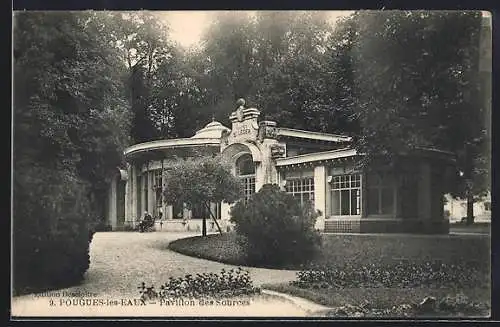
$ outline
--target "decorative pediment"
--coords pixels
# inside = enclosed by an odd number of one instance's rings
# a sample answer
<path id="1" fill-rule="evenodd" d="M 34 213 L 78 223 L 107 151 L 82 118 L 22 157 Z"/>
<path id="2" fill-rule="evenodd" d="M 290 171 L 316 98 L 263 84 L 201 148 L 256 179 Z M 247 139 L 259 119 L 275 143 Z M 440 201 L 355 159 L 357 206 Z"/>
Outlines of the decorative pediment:
<path id="1" fill-rule="evenodd" d="M 260 115 L 260 111 L 255 108 L 245 108 L 245 99 L 239 99 L 237 103 L 238 107 L 229 117 L 232 123 L 232 127 L 230 132 L 223 135 L 222 138 L 225 145 L 242 142 L 253 142 L 257 139 L 259 127 L 258 122 L 258 118 Z"/>

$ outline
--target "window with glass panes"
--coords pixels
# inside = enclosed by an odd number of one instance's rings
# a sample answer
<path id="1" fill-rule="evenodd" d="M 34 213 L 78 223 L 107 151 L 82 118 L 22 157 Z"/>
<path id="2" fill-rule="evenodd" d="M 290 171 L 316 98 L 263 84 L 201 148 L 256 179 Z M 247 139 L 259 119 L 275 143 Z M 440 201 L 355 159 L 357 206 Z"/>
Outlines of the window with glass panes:
<path id="1" fill-rule="evenodd" d="M 379 173 L 369 173 L 367 181 L 367 213 L 377 215 L 392 215 L 394 212 L 394 182 L 393 177 L 388 173 L 383 172 Z"/>
<path id="2" fill-rule="evenodd" d="M 236 170 L 237 176 L 243 181 L 244 200 L 247 201 L 254 192 L 255 194 L 255 165 L 252 158 L 251 154 L 244 154 L 237 159 L 236 164 Z"/>
<path id="3" fill-rule="evenodd" d="M 314 205 L 314 177 L 307 177 L 305 178 L 287 179 L 285 187 L 286 192 L 291 194 L 298 200 L 299 200 L 301 205 L 303 205 L 307 202 L 310 202 L 313 207 Z"/>
<path id="4" fill-rule="evenodd" d="M 154 170 L 154 184 L 155 188 L 160 187 L 161 187 L 162 183 L 162 170 L 160 169 L 156 169 L 158 170 Z"/>
<path id="5" fill-rule="evenodd" d="M 158 170 L 154 170 L 153 175 L 154 186 L 156 198 L 156 207 L 161 209 L 162 205 L 162 175 L 163 173 L 161 169 L 156 169 Z"/>
<path id="6" fill-rule="evenodd" d="M 361 213 L 361 174 L 349 174 L 347 175 L 332 176 L 332 180 L 330 184 L 330 214 L 333 216 L 359 216 Z"/>

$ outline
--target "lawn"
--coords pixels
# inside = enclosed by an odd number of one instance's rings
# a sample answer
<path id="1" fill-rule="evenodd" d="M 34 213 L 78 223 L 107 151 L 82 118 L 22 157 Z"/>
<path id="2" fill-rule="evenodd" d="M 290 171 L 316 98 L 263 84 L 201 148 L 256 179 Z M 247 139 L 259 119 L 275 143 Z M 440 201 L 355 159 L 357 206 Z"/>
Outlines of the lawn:
<path id="1" fill-rule="evenodd" d="M 298 270 L 310 265 L 338 266 L 361 263 L 365 264 L 376 263 L 390 264 L 401 261 L 422 262 L 435 261 L 450 264 L 461 264 L 466 263 L 489 267 L 490 263 L 490 237 L 481 235 L 396 235 L 386 234 L 382 235 L 336 234 L 322 234 L 322 248 L 316 256 L 300 264 L 266 267 Z M 235 233 L 226 233 L 222 234 L 213 234 L 204 238 L 199 236 L 177 240 L 169 244 L 169 249 L 184 254 L 230 264 L 248 266 L 245 259 L 244 250 L 238 245 Z"/>
<path id="2" fill-rule="evenodd" d="M 298 296 L 328 306 L 335 307 L 347 305 L 357 306 L 366 301 L 365 308 L 371 310 L 386 310 L 385 317 L 393 316 L 394 306 L 409 305 L 413 308 L 426 297 L 435 297 L 438 303 L 448 296 L 465 295 L 467 305 L 459 310 L 467 316 L 468 309 L 474 315 L 488 316 L 490 301 L 490 237 L 486 235 L 385 235 L 322 234 L 322 247 L 317 255 L 300 264 L 269 267 L 274 268 L 300 270 L 295 284 L 282 284 L 264 285 L 265 288 Z M 215 234 L 204 238 L 196 237 L 177 240 L 169 244 L 169 248 L 184 254 L 241 266 L 246 266 L 244 250 L 238 245 L 236 236 L 233 232 L 221 235 Z M 321 279 L 322 275 L 308 274 L 315 271 L 322 273 L 326 271 L 326 277 Z"/>

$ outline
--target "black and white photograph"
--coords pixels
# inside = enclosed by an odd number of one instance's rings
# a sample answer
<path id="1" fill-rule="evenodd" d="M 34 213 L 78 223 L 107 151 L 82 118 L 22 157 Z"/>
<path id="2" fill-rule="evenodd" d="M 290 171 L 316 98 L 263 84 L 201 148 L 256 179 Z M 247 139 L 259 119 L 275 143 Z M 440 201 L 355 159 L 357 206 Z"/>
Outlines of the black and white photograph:
<path id="1" fill-rule="evenodd" d="M 14 11 L 12 25 L 12 195 L 11 318 L 175 318 L 290 318 L 316 320 L 397 320 L 490 319 L 491 315 L 491 174 L 492 12 L 477 10 L 236 10 L 32 11 Z"/>

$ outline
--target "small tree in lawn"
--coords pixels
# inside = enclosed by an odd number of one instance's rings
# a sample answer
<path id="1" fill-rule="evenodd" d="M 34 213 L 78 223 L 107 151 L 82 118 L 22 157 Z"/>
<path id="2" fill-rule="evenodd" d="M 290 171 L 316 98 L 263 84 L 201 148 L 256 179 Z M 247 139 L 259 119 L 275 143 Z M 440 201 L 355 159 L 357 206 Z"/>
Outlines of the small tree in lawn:
<path id="1" fill-rule="evenodd" d="M 169 203 L 185 203 L 189 209 L 198 204 L 202 204 L 207 209 L 221 234 L 222 231 L 210 207 L 210 203 L 216 203 L 223 202 L 232 203 L 239 199 L 242 195 L 242 189 L 240 181 L 231 172 L 230 166 L 218 156 L 216 157 L 201 157 L 189 158 L 185 160 L 178 160 L 171 163 L 165 173 L 165 179 L 164 192 L 165 200 Z M 206 237 L 206 217 L 202 216 L 202 235 Z"/>

